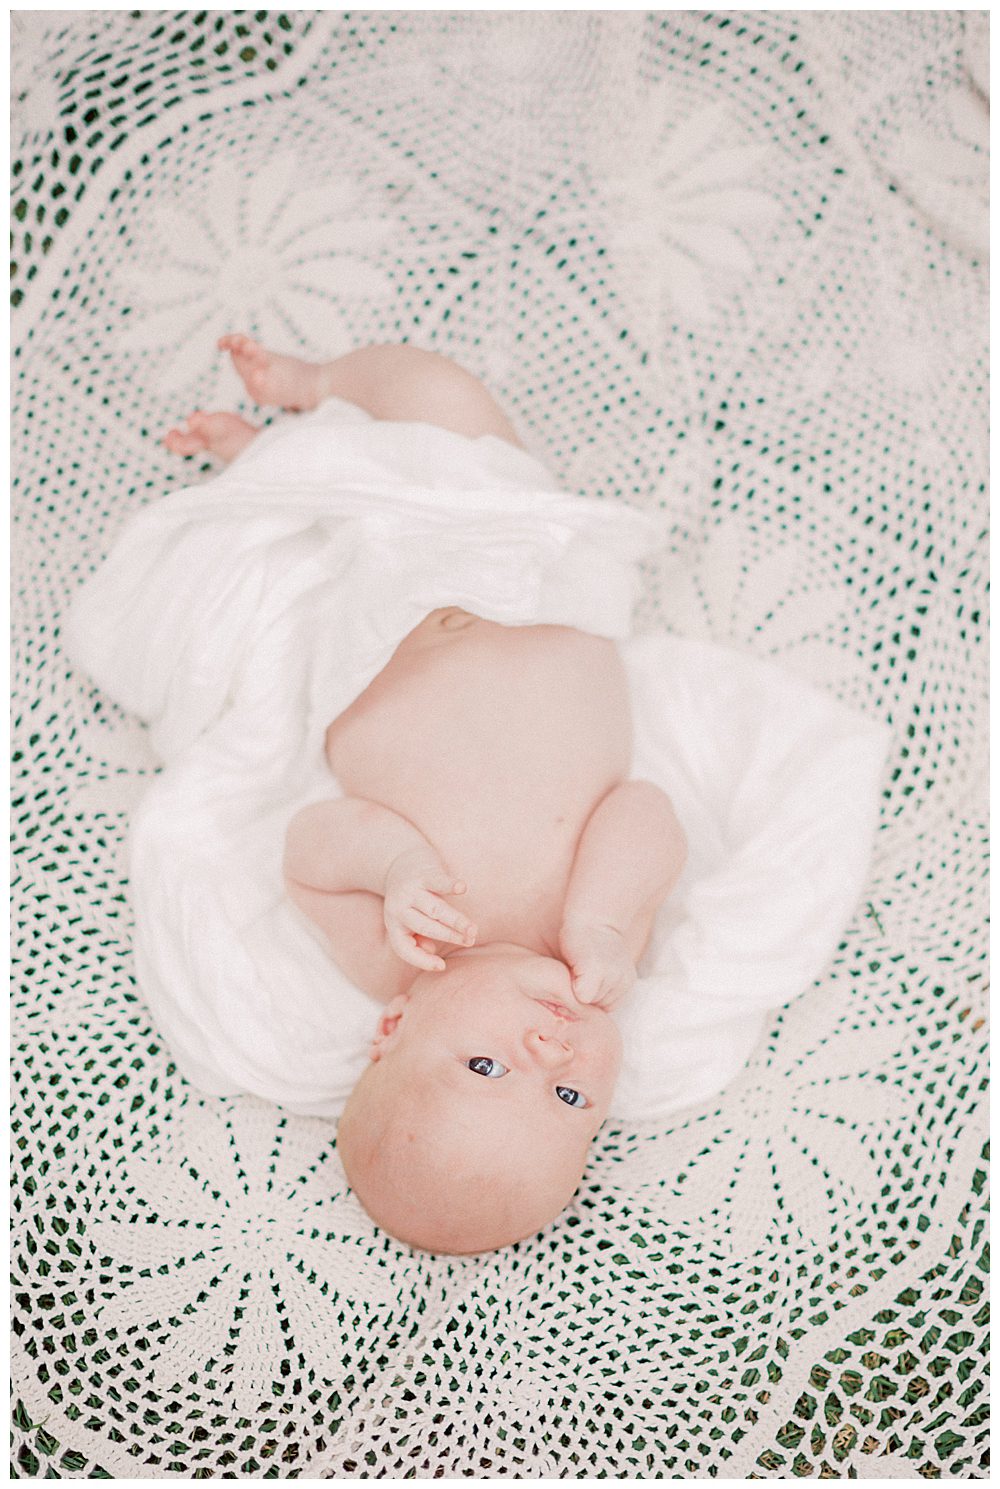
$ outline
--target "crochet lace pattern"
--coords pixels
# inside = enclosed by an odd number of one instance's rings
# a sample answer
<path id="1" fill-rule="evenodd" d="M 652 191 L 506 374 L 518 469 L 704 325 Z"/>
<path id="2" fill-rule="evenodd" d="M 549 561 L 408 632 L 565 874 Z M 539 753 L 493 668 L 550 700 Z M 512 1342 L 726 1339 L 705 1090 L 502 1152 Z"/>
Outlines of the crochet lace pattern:
<path id="1" fill-rule="evenodd" d="M 986 895 L 987 29 L 986 12 L 19 12 L 13 13 L 14 885 L 14 1470 L 19 1477 L 984 1477 L 986 1470 Z M 235 328 L 316 358 L 371 341 L 405 340 L 450 354 L 485 380 L 568 490 L 672 513 L 670 546 L 646 566 L 638 627 L 712 638 L 776 660 L 893 726 L 875 855 L 864 898 L 824 976 L 771 1020 L 758 1051 L 730 1089 L 661 1127 L 604 1127 L 573 1205 L 538 1237 L 481 1259 L 420 1256 L 376 1230 L 347 1189 L 330 1125 L 247 1099 L 203 1098 L 177 1075 L 132 976 L 125 844 L 130 810 L 155 768 L 141 730 L 67 665 L 59 618 L 130 512 L 212 469 L 168 455 L 158 437 L 195 406 L 253 410 L 213 342 Z"/>

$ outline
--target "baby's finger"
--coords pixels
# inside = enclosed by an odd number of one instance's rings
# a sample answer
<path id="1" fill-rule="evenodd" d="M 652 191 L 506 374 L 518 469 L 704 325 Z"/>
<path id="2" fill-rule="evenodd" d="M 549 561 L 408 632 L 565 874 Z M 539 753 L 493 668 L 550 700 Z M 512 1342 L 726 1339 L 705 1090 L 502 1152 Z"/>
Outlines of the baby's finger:
<path id="1" fill-rule="evenodd" d="M 594 1000 L 594 1005 L 606 1010 L 611 1008 L 619 999 L 622 989 L 613 982 L 609 982 L 601 988 L 598 995 Z"/>
<path id="2" fill-rule="evenodd" d="M 399 931 L 390 931 L 388 937 L 393 950 L 404 962 L 424 970 L 443 970 L 445 966 L 444 960 L 438 956 L 430 954 L 417 945 L 415 937 Z"/>
<path id="3" fill-rule="evenodd" d="M 613 975 L 607 978 L 599 996 L 595 1001 L 602 1007 L 609 1010 L 618 1004 L 625 995 L 630 991 L 636 978 L 628 972 L 617 975 Z"/>
<path id="4" fill-rule="evenodd" d="M 599 980 L 591 973 L 582 970 L 573 972 L 572 979 L 573 993 L 578 1001 L 584 1003 L 592 1003 L 598 1001 L 601 990 Z"/>
<path id="5" fill-rule="evenodd" d="M 436 942 L 428 937 L 415 933 L 413 939 L 419 949 L 432 955 L 434 962 L 434 970 L 445 970 L 445 960 L 440 956 Z"/>
<path id="6" fill-rule="evenodd" d="M 410 931 L 417 932 L 461 945 L 469 944 L 467 933 L 455 930 L 411 907 L 401 918 L 404 925 Z"/>
<path id="7" fill-rule="evenodd" d="M 468 918 L 433 894 L 427 893 L 414 898 L 414 907 L 440 924 L 448 926 L 464 935 L 475 932 L 475 926 Z"/>
<path id="8" fill-rule="evenodd" d="M 439 894 L 460 894 L 465 892 L 467 887 L 465 881 L 459 879 L 443 870 L 435 872 L 430 872 L 421 876 L 421 884 L 424 889 Z"/>

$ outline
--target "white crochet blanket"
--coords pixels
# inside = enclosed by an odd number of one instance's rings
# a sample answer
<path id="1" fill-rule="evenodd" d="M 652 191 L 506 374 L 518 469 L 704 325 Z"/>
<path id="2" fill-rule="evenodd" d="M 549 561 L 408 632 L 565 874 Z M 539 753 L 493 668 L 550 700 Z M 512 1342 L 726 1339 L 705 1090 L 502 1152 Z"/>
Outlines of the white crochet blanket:
<path id="1" fill-rule="evenodd" d="M 19 1475 L 146 1477 L 819 1477 L 982 1476 L 985 1462 L 985 1174 L 986 16 L 976 12 L 93 13 L 15 14 L 14 221 L 14 1453 Z M 181 1078 L 135 987 L 123 842 L 156 765 L 142 730 L 69 666 L 60 618 L 132 512 L 200 474 L 168 456 L 156 438 L 193 406 L 248 406 L 212 346 L 219 331 L 240 328 L 316 357 L 400 336 L 451 353 L 488 382 L 564 489 L 667 515 L 670 545 L 643 563 L 640 630 L 729 646 L 820 687 L 892 732 L 873 861 L 861 901 L 822 976 L 790 1008 L 772 1013 L 748 1065 L 722 1093 L 664 1119 L 606 1126 L 571 1211 L 537 1238 L 488 1259 L 420 1259 L 376 1232 L 347 1192 L 328 1124 L 247 1096 L 203 1097 Z"/>

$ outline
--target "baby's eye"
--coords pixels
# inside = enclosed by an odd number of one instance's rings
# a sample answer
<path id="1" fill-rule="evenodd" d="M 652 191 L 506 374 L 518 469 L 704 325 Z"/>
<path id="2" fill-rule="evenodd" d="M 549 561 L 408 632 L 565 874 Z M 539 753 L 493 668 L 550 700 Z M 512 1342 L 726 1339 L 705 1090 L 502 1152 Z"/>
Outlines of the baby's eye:
<path id="1" fill-rule="evenodd" d="M 557 1086 L 555 1089 L 558 1097 L 569 1105 L 579 1108 L 585 1108 L 591 1106 L 589 1100 L 581 1093 L 571 1088 L 563 1086 Z"/>
<path id="2" fill-rule="evenodd" d="M 466 1063 L 468 1068 L 476 1073 L 491 1079 L 496 1079 L 500 1078 L 508 1073 L 508 1068 L 490 1057 L 480 1057 L 470 1058 Z"/>

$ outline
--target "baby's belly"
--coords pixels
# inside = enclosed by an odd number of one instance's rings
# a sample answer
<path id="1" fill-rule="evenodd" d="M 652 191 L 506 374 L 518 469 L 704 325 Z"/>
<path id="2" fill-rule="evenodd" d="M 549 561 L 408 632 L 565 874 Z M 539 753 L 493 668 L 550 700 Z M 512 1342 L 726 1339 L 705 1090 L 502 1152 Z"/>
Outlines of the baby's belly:
<path id="1" fill-rule="evenodd" d="M 327 755 L 332 770 L 346 794 L 378 801 L 411 820 L 439 851 L 448 869 L 469 883 L 461 907 L 479 926 L 480 940 L 556 932 L 579 835 L 596 803 L 631 772 L 631 726 L 627 682 L 616 648 L 611 642 L 562 627 L 506 627 L 451 612 L 435 612 L 405 640 L 383 672 L 327 732 Z"/>

